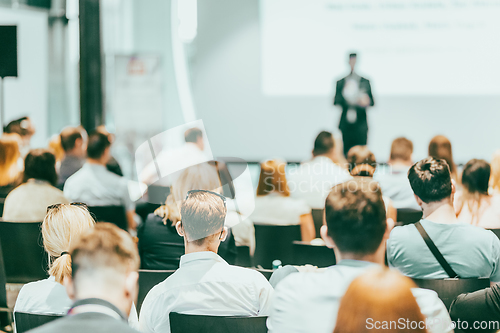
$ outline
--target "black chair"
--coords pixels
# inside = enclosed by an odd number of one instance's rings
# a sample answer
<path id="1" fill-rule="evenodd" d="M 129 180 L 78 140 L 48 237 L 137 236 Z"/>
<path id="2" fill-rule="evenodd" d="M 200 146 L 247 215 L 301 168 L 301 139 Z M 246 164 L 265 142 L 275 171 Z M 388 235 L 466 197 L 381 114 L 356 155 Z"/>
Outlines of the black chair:
<path id="1" fill-rule="evenodd" d="M 433 290 L 437 293 L 439 297 L 443 302 L 447 309 L 449 309 L 452 302 L 457 296 L 464 293 L 468 293 L 487 288 L 490 286 L 490 280 L 486 278 L 458 279 L 413 279 L 417 286 L 421 288 Z"/>
<path id="2" fill-rule="evenodd" d="M 112 223 L 116 225 L 122 229 L 128 232 L 128 225 L 126 211 L 124 206 L 89 206 L 88 209 L 92 214 L 97 222 L 107 222 Z"/>
<path id="3" fill-rule="evenodd" d="M 238 317 L 216 316 L 182 314 L 171 312 L 169 315 L 171 333 L 255 333 L 267 333 L 266 321 L 267 317 Z"/>
<path id="4" fill-rule="evenodd" d="M 0 245 L 0 328 L 11 324 L 12 321 L 11 316 L 11 311 L 8 307 L 7 299 L 6 286 L 6 279 L 4 267 L 2 251 Z"/>
<path id="5" fill-rule="evenodd" d="M 243 267 L 251 267 L 251 263 L 250 248 L 247 246 L 238 246 L 236 247 L 237 251 L 237 254 L 236 258 L 235 265 Z"/>
<path id="6" fill-rule="evenodd" d="M 136 308 L 138 313 L 139 313 L 143 302 L 148 293 L 153 287 L 162 282 L 175 272 L 175 270 L 139 270 L 139 279 L 138 283 L 139 285 L 139 289 L 137 303 Z"/>
<path id="7" fill-rule="evenodd" d="M 487 229 L 491 231 L 500 239 L 500 229 Z"/>
<path id="8" fill-rule="evenodd" d="M 3 254 L 6 278 L 8 283 L 26 283 L 47 278 L 48 259 L 48 255 L 43 247 L 41 231 L 41 222 L 14 222 L 0 221 L 0 242 Z"/>
<path id="9" fill-rule="evenodd" d="M 17 333 L 23 333 L 63 317 L 63 315 L 36 314 L 19 312 L 14 312 L 15 324 Z"/>
<path id="10" fill-rule="evenodd" d="M 419 210 L 403 208 L 404 209 L 397 209 L 397 222 L 402 225 L 412 224 L 418 222 L 422 217 L 423 213 Z"/>
<path id="11" fill-rule="evenodd" d="M 267 225 L 254 223 L 255 231 L 256 247 L 254 257 L 254 265 L 260 265 L 264 268 L 272 268 L 272 261 L 277 259 L 281 260 L 282 264 L 284 265 L 293 263 L 292 243 L 296 240 L 301 240 L 301 232 L 300 225 L 286 225 L 282 226 L 272 225 Z"/>
<path id="12" fill-rule="evenodd" d="M 312 209 L 312 216 L 314 223 L 316 234 L 316 238 L 321 238 L 320 231 L 321 228 L 323 224 L 323 220 L 324 210 L 322 209 Z"/>
<path id="13" fill-rule="evenodd" d="M 2 217 L 3 216 L 4 206 L 5 199 L 4 198 L 0 198 L 0 217 Z"/>
<path id="14" fill-rule="evenodd" d="M 328 267 L 336 264 L 336 259 L 334 251 L 324 245 L 313 245 L 307 242 L 297 241 L 293 241 L 293 247 L 294 265 L 303 265 L 310 264 L 314 266 L 321 267 Z"/>

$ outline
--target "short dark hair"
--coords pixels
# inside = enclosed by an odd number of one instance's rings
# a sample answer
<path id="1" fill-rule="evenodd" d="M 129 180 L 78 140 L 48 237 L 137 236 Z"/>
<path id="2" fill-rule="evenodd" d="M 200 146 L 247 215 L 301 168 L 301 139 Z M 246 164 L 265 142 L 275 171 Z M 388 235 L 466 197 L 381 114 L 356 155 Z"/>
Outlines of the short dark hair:
<path id="1" fill-rule="evenodd" d="M 186 131 L 184 135 L 185 139 L 185 142 L 196 143 L 200 137 L 203 138 L 203 132 L 198 128 L 191 128 Z"/>
<path id="2" fill-rule="evenodd" d="M 356 58 L 357 56 L 357 54 L 355 53 L 350 53 L 349 56 L 349 58 Z"/>
<path id="3" fill-rule="evenodd" d="M 56 169 L 56 159 L 54 154 L 50 150 L 39 148 L 41 149 L 34 149 L 29 152 L 25 158 L 24 165 L 24 183 L 29 179 L 34 179 L 48 181 L 51 185 L 56 186 L 58 179 Z"/>
<path id="4" fill-rule="evenodd" d="M 348 181 L 337 185 L 333 187 L 326 200 L 325 207 L 325 218 L 328 229 L 328 234 L 333 240 L 336 246 L 341 252 L 362 255 L 372 254 L 378 249 L 382 241 L 387 227 L 385 206 L 378 183 L 369 178 L 363 177 L 355 177 Z"/>
<path id="5" fill-rule="evenodd" d="M 392 143 L 391 148 L 390 159 L 393 160 L 402 160 L 406 161 L 411 159 L 411 156 L 413 152 L 413 142 L 404 137 L 400 137 L 395 139 Z"/>
<path id="6" fill-rule="evenodd" d="M 367 146 L 358 145 L 351 148 L 348 152 L 346 160 L 349 166 L 349 170 L 353 176 L 365 176 L 372 177 L 377 165 L 375 155 L 369 150 Z M 365 170 L 361 170 L 357 172 L 352 172 L 358 165 L 367 165 L 373 168 L 371 173 Z"/>
<path id="7" fill-rule="evenodd" d="M 89 135 L 87 149 L 87 157 L 94 159 L 98 159 L 102 157 L 106 149 L 106 148 L 110 147 L 111 143 L 108 135 L 97 131 L 94 131 Z"/>
<path id="8" fill-rule="evenodd" d="M 331 132 L 323 131 L 321 132 L 320 132 L 316 138 L 314 143 L 313 156 L 317 156 L 322 155 L 328 153 L 332 151 L 335 145 L 333 136 Z"/>
<path id="9" fill-rule="evenodd" d="M 61 131 L 60 136 L 61 145 L 65 152 L 71 151 L 75 146 L 76 140 L 79 139 L 83 139 L 82 133 L 82 129 L 77 127 L 67 127 Z"/>
<path id="10" fill-rule="evenodd" d="M 413 165 L 408 172 L 408 178 L 413 191 L 424 203 L 438 202 L 451 196 L 452 192 L 452 185 L 450 169 L 448 163 L 443 159 L 437 159 L 433 157 L 427 157 Z"/>
<path id="11" fill-rule="evenodd" d="M 14 120 L 7 124 L 4 128 L 4 132 L 7 133 L 15 133 L 20 135 L 21 137 L 29 135 L 33 135 L 35 132 L 31 123 L 31 119 L 29 117 L 25 116 L 18 119 Z"/>
<path id="12" fill-rule="evenodd" d="M 224 225 L 227 210 L 223 201 L 222 198 L 215 194 L 203 191 L 191 193 L 181 206 L 181 220 L 184 231 L 188 241 L 200 245 L 204 243 L 206 237 L 219 233 L 220 233 Z"/>
<path id="13" fill-rule="evenodd" d="M 491 171 L 491 167 L 489 163 L 484 160 L 480 159 L 472 159 L 465 165 L 462 174 L 462 184 L 469 193 L 473 193 L 488 194 L 489 187 L 489 183 Z"/>

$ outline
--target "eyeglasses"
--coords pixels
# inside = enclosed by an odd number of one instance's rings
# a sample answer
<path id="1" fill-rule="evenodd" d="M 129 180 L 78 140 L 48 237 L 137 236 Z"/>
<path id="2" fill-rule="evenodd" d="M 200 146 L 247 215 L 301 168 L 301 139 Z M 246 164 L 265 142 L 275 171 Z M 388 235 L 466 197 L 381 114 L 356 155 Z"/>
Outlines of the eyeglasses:
<path id="1" fill-rule="evenodd" d="M 189 192 L 188 190 L 185 200 L 187 200 L 191 194 L 199 192 L 209 193 L 217 196 L 220 197 L 223 202 L 225 209 L 226 207 L 226 197 L 218 193 L 212 191 L 206 190 L 190 190 Z"/>
<path id="2" fill-rule="evenodd" d="M 52 210 L 60 207 L 66 204 L 58 203 L 58 204 L 54 204 L 47 207 L 47 213 L 48 213 Z M 74 202 L 69 204 L 71 206 L 76 206 L 81 207 L 87 209 L 89 209 L 88 208 L 87 204 L 79 202 Z"/>

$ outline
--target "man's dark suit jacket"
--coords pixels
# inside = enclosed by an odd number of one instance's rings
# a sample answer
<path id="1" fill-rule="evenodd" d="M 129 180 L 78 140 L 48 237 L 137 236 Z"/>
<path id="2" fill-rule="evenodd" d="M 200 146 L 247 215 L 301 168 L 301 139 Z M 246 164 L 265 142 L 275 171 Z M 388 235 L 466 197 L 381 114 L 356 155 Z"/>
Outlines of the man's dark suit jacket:
<path id="1" fill-rule="evenodd" d="M 347 102 L 344 98 L 342 93 L 345 85 L 346 79 L 349 77 L 345 77 L 338 81 L 337 82 L 336 87 L 336 91 L 334 99 L 334 105 L 338 105 L 342 107 L 342 113 L 339 125 L 339 129 L 342 131 L 346 126 L 351 124 L 347 120 L 347 112 L 349 108 L 349 104 Z M 368 130 L 368 127 L 366 117 L 366 108 L 358 106 L 355 108 L 357 112 L 357 120 L 355 124 L 359 129 Z M 374 106 L 374 100 L 372 95 L 371 86 L 369 80 L 362 77 L 360 79 L 360 89 L 366 92 L 369 97 L 371 101 L 370 106 Z"/>
<path id="2" fill-rule="evenodd" d="M 103 313 L 90 312 L 66 316 L 56 320 L 28 332 L 29 333 L 101 333 L 119 332 L 122 333 L 139 333 L 130 327 L 125 319 L 126 318 L 118 319 Z M 102 300 L 97 300 L 97 304 L 104 305 L 123 316 L 119 310 L 112 304 Z M 77 307 L 81 301 L 77 301 L 73 306 L 73 308 Z M 88 301 L 84 304 L 90 304 L 87 299 L 83 301 Z"/>

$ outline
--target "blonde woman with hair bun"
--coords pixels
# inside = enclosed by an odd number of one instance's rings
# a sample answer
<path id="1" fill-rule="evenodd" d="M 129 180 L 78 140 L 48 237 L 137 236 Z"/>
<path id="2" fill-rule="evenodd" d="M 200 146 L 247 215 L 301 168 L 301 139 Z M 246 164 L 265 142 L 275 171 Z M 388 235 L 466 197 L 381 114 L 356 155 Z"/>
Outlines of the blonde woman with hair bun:
<path id="1" fill-rule="evenodd" d="M 74 203 L 70 204 L 57 204 L 49 206 L 44 220 L 42 224 L 42 234 L 44 247 L 49 256 L 49 278 L 24 285 L 19 294 L 13 312 L 19 312 L 41 314 L 54 314 L 65 315 L 70 308 L 73 302 L 66 293 L 64 282 L 67 277 L 71 277 L 72 271 L 70 249 L 76 240 L 86 231 L 94 227 L 95 221 L 84 204 Z M 136 308 L 133 304 L 129 317 L 129 323 L 133 328 L 138 328 L 138 318 Z"/>
<path id="2" fill-rule="evenodd" d="M 66 277 L 71 276 L 72 271 L 71 264 L 71 258 L 68 253 L 73 241 L 79 237 L 82 232 L 94 226 L 94 220 L 85 206 L 81 206 L 74 204 L 56 204 L 48 207 L 46 216 L 42 224 L 42 234 L 44 247 L 49 256 L 49 265 L 48 270 L 50 277 L 47 279 L 26 284 L 21 290 L 19 294 L 15 305 L 14 312 L 22 312 L 44 314 L 65 314 L 70 307 L 72 302 L 67 295 L 63 284 Z"/>

